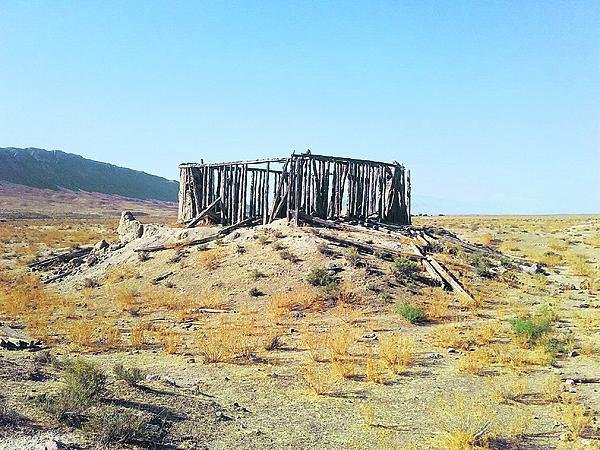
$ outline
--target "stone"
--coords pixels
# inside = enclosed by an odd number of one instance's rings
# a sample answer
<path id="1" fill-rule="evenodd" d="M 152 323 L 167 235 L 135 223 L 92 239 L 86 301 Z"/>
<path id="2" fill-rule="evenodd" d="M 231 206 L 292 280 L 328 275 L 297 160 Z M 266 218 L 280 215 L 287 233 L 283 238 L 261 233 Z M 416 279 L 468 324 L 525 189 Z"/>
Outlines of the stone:
<path id="1" fill-rule="evenodd" d="M 292 317 L 295 319 L 300 319 L 305 317 L 305 313 L 302 311 L 293 311 L 292 313 Z"/>
<path id="2" fill-rule="evenodd" d="M 102 239 L 101 241 L 97 242 L 94 246 L 94 250 L 97 251 L 102 251 L 109 248 L 110 245 L 109 244 L 106 240 Z"/>
<path id="3" fill-rule="evenodd" d="M 117 230 L 119 238 L 122 243 L 127 243 L 139 238 L 143 235 L 144 231 L 144 227 L 142 223 L 135 219 L 134 215 L 128 211 L 122 211 L 121 218 Z"/>
<path id="4" fill-rule="evenodd" d="M 44 450 L 57 450 L 64 449 L 65 447 L 62 443 L 53 439 L 47 441 L 44 445 Z"/>
<path id="5" fill-rule="evenodd" d="M 99 260 L 97 256 L 93 253 L 92 253 L 87 257 L 86 262 L 88 266 L 92 266 L 98 263 Z"/>
<path id="6" fill-rule="evenodd" d="M 456 349 L 451 347 L 447 349 L 447 353 L 458 353 Z"/>
<path id="7" fill-rule="evenodd" d="M 149 374 L 151 375 L 147 375 L 146 378 L 147 381 L 156 381 L 160 380 L 160 375 L 154 374 Z"/>
<path id="8" fill-rule="evenodd" d="M 571 357 L 579 356 L 578 355 L 578 353 L 574 350 L 570 352 L 569 352 L 568 356 Z"/>
<path id="9" fill-rule="evenodd" d="M 433 359 L 438 359 L 443 358 L 443 355 L 442 355 L 438 353 L 430 353 L 429 355 L 428 353 L 428 358 Z"/>

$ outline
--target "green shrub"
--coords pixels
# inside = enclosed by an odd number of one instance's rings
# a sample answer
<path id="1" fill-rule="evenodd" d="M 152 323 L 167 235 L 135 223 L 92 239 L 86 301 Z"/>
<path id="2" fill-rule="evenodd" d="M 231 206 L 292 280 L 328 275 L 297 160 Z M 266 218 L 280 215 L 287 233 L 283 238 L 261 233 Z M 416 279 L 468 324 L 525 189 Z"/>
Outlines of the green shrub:
<path id="1" fill-rule="evenodd" d="M 526 316 L 513 319 L 510 322 L 514 333 L 519 337 L 525 340 L 525 342 L 531 345 L 536 343 L 540 337 L 550 331 L 551 325 L 550 319 L 546 317 L 535 317 Z"/>
<path id="2" fill-rule="evenodd" d="M 481 253 L 473 253 L 469 259 L 471 264 L 474 268 L 476 272 L 480 277 L 487 278 L 492 278 L 496 275 L 492 270 L 494 264 L 489 258 L 485 256 Z"/>
<path id="3" fill-rule="evenodd" d="M 394 260 L 392 267 L 392 272 L 396 278 L 412 278 L 420 271 L 420 267 L 417 263 L 406 258 L 398 258 Z"/>
<path id="4" fill-rule="evenodd" d="M 41 399 L 42 409 L 56 417 L 59 421 L 68 423 L 72 425 L 77 425 L 81 420 L 82 414 L 91 406 L 97 403 L 106 392 L 106 376 L 102 371 L 95 363 L 87 361 L 81 358 L 66 362 L 62 380 L 62 386 L 56 394 L 48 396 L 43 396 Z"/>
<path id="5" fill-rule="evenodd" d="M 328 291 L 334 290 L 339 283 L 339 279 L 334 275 L 330 274 L 328 270 L 324 268 L 313 268 L 308 274 L 306 279 L 311 285 L 321 287 Z"/>
<path id="6" fill-rule="evenodd" d="M 85 431 L 93 435 L 97 443 L 106 446 L 111 446 L 115 444 L 125 444 L 145 442 L 155 442 L 159 434 L 156 426 L 151 424 L 147 417 L 130 410 L 116 407 L 111 405 L 100 408 L 94 411 L 84 428 Z"/>
<path id="7" fill-rule="evenodd" d="M 401 316 L 407 320 L 412 323 L 416 323 L 421 322 L 425 319 L 425 314 L 424 309 L 420 307 L 402 303 L 396 306 L 396 312 Z"/>
<path id="8" fill-rule="evenodd" d="M 350 247 L 345 251 L 344 256 L 345 258 L 348 263 L 353 266 L 356 267 L 360 259 L 359 253 L 357 248 L 355 247 Z"/>
<path id="9" fill-rule="evenodd" d="M 548 340 L 546 344 L 546 348 L 547 352 L 553 355 L 563 354 L 563 355 L 567 354 L 573 350 L 574 346 L 573 339 L 568 336 L 563 335 L 559 336 L 552 337 Z"/>
<path id="10" fill-rule="evenodd" d="M 137 367 L 131 367 L 129 368 L 125 367 L 121 364 L 116 364 L 113 369 L 113 371 L 117 379 L 124 381 L 131 386 L 137 386 L 145 377 L 145 372 L 141 369 Z"/>

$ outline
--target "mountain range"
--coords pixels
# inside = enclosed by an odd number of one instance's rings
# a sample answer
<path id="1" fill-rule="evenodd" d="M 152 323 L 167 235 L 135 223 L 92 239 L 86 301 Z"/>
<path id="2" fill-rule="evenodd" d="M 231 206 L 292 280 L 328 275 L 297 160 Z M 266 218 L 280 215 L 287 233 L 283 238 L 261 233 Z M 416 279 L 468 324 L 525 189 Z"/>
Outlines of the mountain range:
<path id="1" fill-rule="evenodd" d="M 81 191 L 114 195 L 144 200 L 157 200 L 171 202 L 176 202 L 178 194 L 178 182 L 138 171 L 84 158 L 78 155 L 56 150 L 49 151 L 37 148 L 9 148 L 0 148 L 0 181 L 42 189 Z"/>

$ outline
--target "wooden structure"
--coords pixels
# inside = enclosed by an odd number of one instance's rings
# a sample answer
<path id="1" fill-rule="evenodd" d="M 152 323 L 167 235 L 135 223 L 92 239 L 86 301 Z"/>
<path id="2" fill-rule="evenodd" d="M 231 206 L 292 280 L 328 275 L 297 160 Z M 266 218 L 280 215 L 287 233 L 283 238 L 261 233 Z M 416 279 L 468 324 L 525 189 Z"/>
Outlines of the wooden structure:
<path id="1" fill-rule="evenodd" d="M 411 224 L 410 213 L 410 171 L 397 162 L 389 163 L 358 159 L 317 155 L 307 153 L 293 154 L 289 157 L 207 164 L 201 163 L 185 163 L 180 165 L 180 184 L 178 221 L 193 226 L 203 219 L 226 225 L 232 225 L 252 218 L 265 224 L 279 218 L 293 219 L 296 223 L 302 214 L 323 219 L 333 219 L 346 218 L 362 220 L 373 219 L 391 224 L 406 225 Z"/>

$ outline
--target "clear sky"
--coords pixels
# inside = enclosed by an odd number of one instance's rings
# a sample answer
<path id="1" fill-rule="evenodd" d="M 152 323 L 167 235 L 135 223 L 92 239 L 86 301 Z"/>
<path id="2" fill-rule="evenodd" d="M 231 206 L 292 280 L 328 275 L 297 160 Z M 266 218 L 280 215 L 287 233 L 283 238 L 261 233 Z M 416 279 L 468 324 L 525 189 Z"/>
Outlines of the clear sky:
<path id="1" fill-rule="evenodd" d="M 600 213 L 600 1 L 550 1 L 326 1 L 190 2 L 158 1 L 30 1 L 0 0 L 0 146 L 58 149 L 176 179 L 178 162 L 213 161 L 286 155 L 292 150 L 400 161 L 412 169 L 414 201 L 417 211 L 452 213 Z"/>

